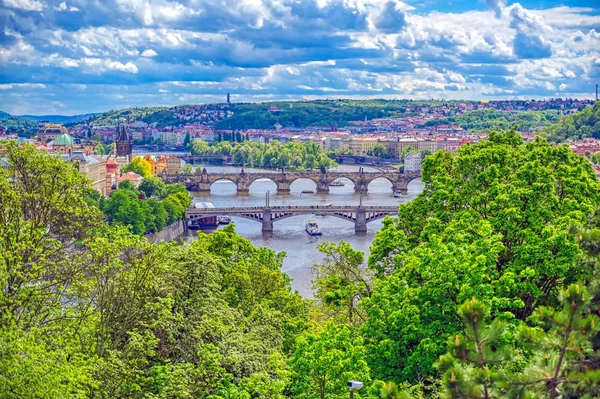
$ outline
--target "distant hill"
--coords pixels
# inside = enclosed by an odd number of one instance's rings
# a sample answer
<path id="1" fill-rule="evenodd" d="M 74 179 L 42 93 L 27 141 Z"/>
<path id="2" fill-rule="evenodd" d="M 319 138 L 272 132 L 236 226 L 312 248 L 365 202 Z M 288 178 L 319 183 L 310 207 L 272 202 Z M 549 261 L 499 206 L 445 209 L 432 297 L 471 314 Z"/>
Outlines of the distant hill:
<path id="1" fill-rule="evenodd" d="M 155 123 L 157 127 L 177 126 L 189 123 L 201 123 L 219 129 L 246 129 L 250 128 L 271 129 L 278 123 L 285 127 L 328 126 L 345 126 L 351 121 L 379 118 L 406 116 L 405 111 L 408 104 L 415 104 L 425 103 L 433 105 L 450 102 L 397 100 L 314 100 L 310 101 L 278 101 L 263 103 L 249 103 L 185 105 L 170 107 L 142 107 L 119 110 L 112 110 L 91 118 L 86 122 L 92 122 L 97 125 L 116 125 L 118 121 L 129 117 L 130 121 L 139 120 L 150 124 Z"/>
<path id="2" fill-rule="evenodd" d="M 93 117 L 100 114 L 98 113 L 92 113 L 76 115 L 66 116 L 68 115 L 12 115 L 6 112 L 0 111 L 0 119 L 8 119 L 6 118 L 26 120 L 36 122 L 42 121 L 46 121 L 50 123 L 69 124 L 78 123 L 85 120 Z"/>
<path id="3" fill-rule="evenodd" d="M 27 115 L 15 116 L 16 118 L 25 119 L 31 120 L 37 122 L 42 121 L 46 121 L 50 123 L 69 124 L 78 123 L 93 117 L 100 114 L 98 113 L 89 113 L 91 114 L 70 115 L 72 116 L 60 115 Z"/>
<path id="4" fill-rule="evenodd" d="M 271 129 L 277 123 L 285 127 L 328 126 L 347 126 L 349 121 L 355 121 L 378 118 L 390 118 L 403 116 L 407 106 L 410 102 L 409 100 L 316 100 L 312 101 L 285 101 L 251 104 L 232 104 L 230 108 L 234 115 L 217 123 L 215 127 L 221 129 L 241 129 L 248 128 Z M 419 102 L 411 102 L 415 104 Z"/>
<path id="5" fill-rule="evenodd" d="M 475 110 L 441 119 L 436 119 L 426 122 L 423 126 L 434 126 L 440 124 L 457 124 L 465 130 L 486 132 L 492 129 L 509 129 L 518 124 L 520 130 L 534 129 L 540 127 L 548 126 L 559 121 L 561 117 L 560 112 L 556 110 L 526 111 L 521 111 L 513 113 L 492 109 L 482 109 L 480 110 Z"/>
<path id="6" fill-rule="evenodd" d="M 593 138 L 600 139 L 600 101 L 597 101 L 593 107 L 589 107 L 575 114 L 567 116 L 555 124 L 547 128 L 544 133 L 549 140 L 561 142 L 570 139 L 574 140 L 586 138 Z"/>

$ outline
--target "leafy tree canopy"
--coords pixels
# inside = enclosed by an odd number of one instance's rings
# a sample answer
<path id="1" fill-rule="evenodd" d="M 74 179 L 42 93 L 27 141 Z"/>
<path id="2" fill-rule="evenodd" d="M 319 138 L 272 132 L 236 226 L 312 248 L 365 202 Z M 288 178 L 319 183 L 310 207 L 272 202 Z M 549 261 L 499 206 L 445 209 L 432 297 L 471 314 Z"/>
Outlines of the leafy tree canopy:
<path id="1" fill-rule="evenodd" d="M 599 184 L 588 161 L 574 154 L 565 146 L 554 146 L 541 139 L 525 144 L 515 131 L 490 133 L 487 141 L 462 147 L 456 157 L 444 151 L 426 157 L 423 167 L 424 192 L 411 202 L 401 205 L 398 219 L 387 219 L 374 241 L 369 262 L 380 278 L 373 295 L 363 306 L 369 313 L 364 327 L 372 367 L 377 370 L 379 378 L 407 379 L 416 382 L 420 375 L 432 373 L 432 365 L 443 350 L 443 341 L 463 327 L 455 312 L 457 305 L 474 296 L 484 302 L 496 316 L 525 320 L 538 305 L 557 305 L 560 286 L 581 279 L 586 271 L 573 263 L 581 253 L 579 246 L 568 232 L 569 225 L 581 225 L 599 204 Z"/>

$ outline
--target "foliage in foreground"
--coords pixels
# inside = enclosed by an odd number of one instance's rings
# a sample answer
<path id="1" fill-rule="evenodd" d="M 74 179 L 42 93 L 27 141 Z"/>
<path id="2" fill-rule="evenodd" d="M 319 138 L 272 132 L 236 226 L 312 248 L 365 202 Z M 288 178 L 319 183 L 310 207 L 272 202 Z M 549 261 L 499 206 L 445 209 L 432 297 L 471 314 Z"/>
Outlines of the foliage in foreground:
<path id="1" fill-rule="evenodd" d="M 558 306 L 561 288 L 582 278 L 588 271 L 575 261 L 582 253 L 579 244 L 568 231 L 570 225 L 582 225 L 600 203 L 600 186 L 588 161 L 574 154 L 565 146 L 554 146 L 542 140 L 524 144 L 516 132 L 491 132 L 487 141 L 461 148 L 457 157 L 445 152 L 439 152 L 426 158 L 423 168 L 424 192 L 409 203 L 401 206 L 398 218 L 385 221 L 372 246 L 369 263 L 379 277 L 371 297 L 361 304 L 368 311 L 367 320 L 362 327 L 374 375 L 379 379 L 416 382 L 435 374 L 433 364 L 444 351 L 446 340 L 462 330 L 463 323 L 456 313 L 457 305 L 475 296 L 488 307 L 494 317 L 502 317 L 515 323 L 526 320 L 538 306 Z"/>
<path id="2" fill-rule="evenodd" d="M 356 398 L 521 397 L 594 397 L 598 395 L 600 360 L 598 257 L 600 253 L 600 215 L 592 212 L 598 205 L 598 182 L 584 159 L 541 141 L 523 145 L 514 132 L 492 133 L 488 141 L 462 149 L 456 158 L 442 152 L 426 158 L 423 195 L 401 208 L 398 219 L 386 221 L 373 246 L 368 270 L 362 254 L 344 243 L 321 245 L 326 259 L 318 266 L 314 304 L 291 291 L 289 278 L 280 270 L 285 254 L 254 247 L 230 226 L 185 245 L 149 243 L 122 226 L 107 226 L 91 198 L 89 182 L 69 164 L 10 142 L 4 149 L 10 166 L 0 171 L 0 373 L 0 397 L 97 398 L 347 398 L 346 380 L 358 379 L 366 383 Z M 169 189 L 150 177 L 139 187 L 147 198 L 163 198 Z"/>

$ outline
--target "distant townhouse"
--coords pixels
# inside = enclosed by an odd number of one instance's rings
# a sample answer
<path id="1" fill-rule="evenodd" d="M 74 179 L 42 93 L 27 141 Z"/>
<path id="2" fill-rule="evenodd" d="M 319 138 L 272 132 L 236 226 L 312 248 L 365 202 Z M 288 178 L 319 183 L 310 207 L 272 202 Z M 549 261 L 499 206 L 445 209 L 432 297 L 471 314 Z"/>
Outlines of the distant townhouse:
<path id="1" fill-rule="evenodd" d="M 407 172 L 417 172 L 421 171 L 422 155 L 422 153 L 418 152 L 414 152 L 416 153 L 410 153 L 405 156 L 404 161 L 404 171 Z"/>

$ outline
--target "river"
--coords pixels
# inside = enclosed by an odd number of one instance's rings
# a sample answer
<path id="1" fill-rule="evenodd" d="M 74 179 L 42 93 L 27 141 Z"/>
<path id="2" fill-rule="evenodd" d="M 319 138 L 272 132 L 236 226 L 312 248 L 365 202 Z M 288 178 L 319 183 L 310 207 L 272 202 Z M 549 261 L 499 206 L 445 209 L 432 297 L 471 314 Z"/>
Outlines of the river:
<path id="1" fill-rule="evenodd" d="M 382 220 L 377 220 L 368 224 L 368 232 L 360 234 L 355 233 L 353 223 L 332 216 L 320 217 L 305 215 L 300 215 L 274 223 L 274 233 L 266 234 L 261 233 L 261 224 L 251 220 L 235 217 L 231 217 L 238 233 L 249 240 L 256 246 L 265 246 L 277 251 L 283 251 L 287 253 L 282 270 L 292 278 L 292 287 L 305 297 L 312 297 L 311 281 L 313 264 L 321 261 L 325 257 L 317 250 L 317 245 L 324 241 L 339 242 L 343 240 L 350 243 L 355 249 L 365 252 L 365 261 L 376 231 L 382 227 Z M 354 192 L 353 183 L 344 178 L 345 187 L 330 187 L 330 193 L 301 194 L 303 190 L 316 190 L 316 184 L 308 179 L 292 182 L 290 193 L 277 194 L 275 184 L 269 180 L 258 180 L 251 185 L 249 193 L 237 194 L 235 184 L 227 181 L 220 181 L 213 184 L 210 193 L 198 194 L 194 197 L 194 202 L 211 202 L 216 207 L 249 206 L 265 205 L 266 192 L 270 192 L 270 200 L 271 206 L 303 205 L 304 206 L 330 203 L 336 205 L 358 205 L 360 201 L 360 194 Z M 394 199 L 390 181 L 383 179 L 376 179 L 369 186 L 369 192 L 363 195 L 363 205 L 396 205 L 410 201 L 423 190 L 422 182 L 418 179 L 408 185 L 408 195 Z M 311 237 L 304 230 L 307 219 L 316 219 L 324 235 L 320 237 Z M 241 171 L 240 167 L 205 165 L 208 172 Z M 340 165 L 336 170 L 349 171 L 359 170 L 357 165 Z M 189 231 L 181 238 L 188 241 L 196 237 L 196 231 Z M 245 168 L 246 172 L 259 171 L 259 169 Z M 365 171 L 376 171 L 376 168 L 364 167 Z"/>

